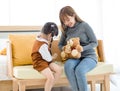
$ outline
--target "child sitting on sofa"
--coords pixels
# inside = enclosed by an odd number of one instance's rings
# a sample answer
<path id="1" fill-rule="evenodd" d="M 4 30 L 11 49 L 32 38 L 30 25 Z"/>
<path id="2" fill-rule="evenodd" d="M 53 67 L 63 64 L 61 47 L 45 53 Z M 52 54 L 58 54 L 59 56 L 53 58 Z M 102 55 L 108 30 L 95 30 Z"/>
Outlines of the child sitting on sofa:
<path id="1" fill-rule="evenodd" d="M 45 91 L 51 91 L 52 88 L 56 80 L 58 80 L 58 79 L 61 75 L 61 71 L 62 71 L 60 66 L 55 63 L 54 63 L 53 59 L 54 61 L 57 57 L 57 54 L 54 54 L 52 57 L 51 51 L 50 49 L 53 38 L 53 37 L 58 35 L 58 28 L 56 24 L 52 22 L 47 22 L 43 27 L 40 33 L 36 38 L 35 43 L 34 43 L 31 56 L 33 61 L 33 65 L 34 69 L 35 69 L 45 76 L 47 80 L 46 79 L 45 88 L 44 86 Z"/>

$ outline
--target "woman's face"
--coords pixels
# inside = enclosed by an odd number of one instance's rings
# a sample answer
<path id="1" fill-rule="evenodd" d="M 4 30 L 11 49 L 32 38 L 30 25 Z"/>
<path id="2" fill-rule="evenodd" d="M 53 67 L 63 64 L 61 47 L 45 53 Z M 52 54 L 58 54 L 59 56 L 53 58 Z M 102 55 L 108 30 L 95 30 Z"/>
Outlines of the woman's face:
<path id="1" fill-rule="evenodd" d="M 75 25 L 76 21 L 75 20 L 75 16 L 68 16 L 66 17 L 65 17 L 63 22 L 64 22 L 65 25 L 69 27 L 73 27 Z"/>

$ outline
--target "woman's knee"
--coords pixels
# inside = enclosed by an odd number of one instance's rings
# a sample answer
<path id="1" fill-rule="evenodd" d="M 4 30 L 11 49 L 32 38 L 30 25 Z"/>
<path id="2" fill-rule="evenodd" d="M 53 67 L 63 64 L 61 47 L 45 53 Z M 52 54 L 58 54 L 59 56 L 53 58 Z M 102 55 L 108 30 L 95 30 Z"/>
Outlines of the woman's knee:
<path id="1" fill-rule="evenodd" d="M 64 66 L 66 70 L 67 69 L 73 70 L 75 68 L 78 63 L 78 61 L 73 59 L 69 59 L 65 62 Z"/>
<path id="2" fill-rule="evenodd" d="M 84 59 L 86 60 L 82 60 L 80 64 L 78 64 L 75 70 L 75 74 L 78 75 L 84 75 L 91 70 L 96 66 L 96 63 L 93 59 L 89 58 Z"/>
<path id="3" fill-rule="evenodd" d="M 86 73 L 84 68 L 83 70 L 82 67 L 76 67 L 75 71 L 75 75 L 78 76 L 82 76 L 83 74 L 83 77 Z"/>
<path id="4" fill-rule="evenodd" d="M 71 75 L 75 74 L 75 69 L 79 61 L 71 59 L 67 60 L 64 66 L 64 68 L 66 75 Z"/>

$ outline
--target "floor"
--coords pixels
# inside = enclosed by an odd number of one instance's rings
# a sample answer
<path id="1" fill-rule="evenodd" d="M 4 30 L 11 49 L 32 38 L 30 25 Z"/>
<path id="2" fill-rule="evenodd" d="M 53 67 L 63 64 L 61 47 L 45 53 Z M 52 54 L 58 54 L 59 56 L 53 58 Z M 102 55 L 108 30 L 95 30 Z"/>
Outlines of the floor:
<path id="1" fill-rule="evenodd" d="M 54 91 L 72 91 L 70 87 L 55 87 L 51 90 Z M 40 89 L 27 90 L 25 91 L 44 91 L 44 89 L 42 88 Z M 100 85 L 98 85 L 100 84 L 96 85 L 96 91 L 100 91 Z M 90 85 L 88 85 L 88 91 L 90 91 Z"/>
<path id="2" fill-rule="evenodd" d="M 72 91 L 70 87 L 55 87 L 51 90 L 54 91 Z M 118 87 L 117 87 L 111 83 L 110 84 L 110 91 L 120 91 L 120 87 L 118 90 Z M 38 89 L 28 90 L 25 91 L 44 91 L 43 87 L 42 89 Z M 96 91 L 100 91 L 100 85 L 98 83 L 96 86 Z M 88 84 L 88 88 L 89 90 L 87 91 L 90 91 L 90 86 Z"/>
<path id="3" fill-rule="evenodd" d="M 72 91 L 70 87 L 55 87 L 51 90 L 54 91 Z M 25 91 L 44 91 L 44 89 L 42 88 L 40 89 L 27 90 Z"/>
<path id="4" fill-rule="evenodd" d="M 70 87 L 55 87 L 51 90 L 54 91 L 72 91 Z M 38 89 L 28 90 L 25 91 L 44 91 L 43 87 L 42 89 Z M 100 91 L 100 85 L 98 83 L 96 86 L 96 91 Z M 88 91 L 90 91 L 90 85 L 88 85 Z"/>

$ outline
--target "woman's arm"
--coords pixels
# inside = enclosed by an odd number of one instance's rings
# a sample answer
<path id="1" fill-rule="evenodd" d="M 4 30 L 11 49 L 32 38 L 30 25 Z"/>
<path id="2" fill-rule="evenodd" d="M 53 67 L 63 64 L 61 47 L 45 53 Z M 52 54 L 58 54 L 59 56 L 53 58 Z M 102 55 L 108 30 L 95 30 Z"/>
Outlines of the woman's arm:
<path id="1" fill-rule="evenodd" d="M 85 24 L 84 28 L 85 26 L 85 32 L 87 35 L 89 39 L 89 41 L 88 45 L 83 46 L 83 50 L 87 50 L 93 48 L 95 48 L 98 44 L 97 38 L 96 37 L 91 27 L 86 23 Z"/>

